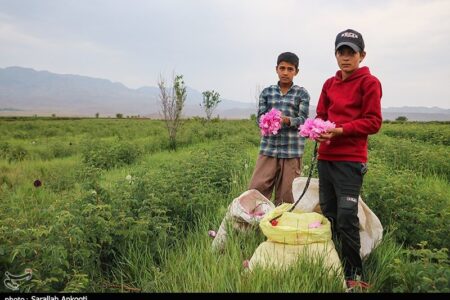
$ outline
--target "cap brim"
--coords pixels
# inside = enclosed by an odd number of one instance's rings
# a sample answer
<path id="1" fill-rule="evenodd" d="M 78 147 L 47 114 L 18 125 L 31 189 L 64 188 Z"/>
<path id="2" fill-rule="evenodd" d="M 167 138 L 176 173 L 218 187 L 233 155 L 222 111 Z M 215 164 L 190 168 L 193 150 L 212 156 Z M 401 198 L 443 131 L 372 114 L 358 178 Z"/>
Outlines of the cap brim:
<path id="1" fill-rule="evenodd" d="M 353 43 L 349 42 L 342 42 L 340 43 L 335 47 L 335 51 L 339 49 L 342 46 L 348 46 L 352 48 L 355 52 L 360 52 L 363 50 L 360 47 Z"/>

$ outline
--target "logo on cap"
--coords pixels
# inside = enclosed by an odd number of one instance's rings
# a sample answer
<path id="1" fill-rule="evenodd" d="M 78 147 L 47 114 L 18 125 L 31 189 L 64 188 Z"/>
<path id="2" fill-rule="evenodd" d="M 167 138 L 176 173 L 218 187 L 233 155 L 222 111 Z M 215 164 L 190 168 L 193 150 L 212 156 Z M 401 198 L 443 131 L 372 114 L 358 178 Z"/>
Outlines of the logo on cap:
<path id="1" fill-rule="evenodd" d="M 358 35 L 354 33 L 350 32 L 345 32 L 341 34 L 341 38 L 342 37 L 357 38 L 356 39 L 358 38 Z"/>

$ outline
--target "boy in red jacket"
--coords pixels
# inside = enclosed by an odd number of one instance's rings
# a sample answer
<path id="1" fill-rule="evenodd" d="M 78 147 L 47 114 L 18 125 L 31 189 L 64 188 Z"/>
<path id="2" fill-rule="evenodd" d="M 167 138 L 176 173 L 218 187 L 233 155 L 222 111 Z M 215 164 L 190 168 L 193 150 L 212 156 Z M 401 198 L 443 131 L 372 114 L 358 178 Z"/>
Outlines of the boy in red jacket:
<path id="1" fill-rule="evenodd" d="M 340 69 L 335 76 L 330 78 L 324 83 L 317 107 L 317 118 L 334 122 L 336 127 L 323 134 L 316 140 L 320 142 L 318 154 L 319 196 L 321 211 L 332 222 L 333 235 L 341 244 L 341 252 L 347 286 L 351 289 L 356 286 L 367 288 L 367 284 L 361 281 L 362 269 L 362 261 L 360 255 L 360 243 L 358 211 L 358 200 L 363 180 L 363 176 L 367 169 L 368 135 L 377 133 L 381 127 L 382 122 L 381 107 L 382 88 L 378 79 L 371 74 L 368 67 L 358 67 L 366 55 L 363 38 L 360 33 L 351 29 L 347 29 L 337 35 L 335 42 L 335 56 Z"/>

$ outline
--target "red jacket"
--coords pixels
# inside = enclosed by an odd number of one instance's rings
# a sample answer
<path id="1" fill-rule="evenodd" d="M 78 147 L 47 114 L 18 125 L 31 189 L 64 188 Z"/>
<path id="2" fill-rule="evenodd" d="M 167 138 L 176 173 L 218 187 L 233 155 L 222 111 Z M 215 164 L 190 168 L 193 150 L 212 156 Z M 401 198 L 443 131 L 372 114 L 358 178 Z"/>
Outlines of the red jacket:
<path id="1" fill-rule="evenodd" d="M 381 107 L 382 88 L 380 82 L 375 76 L 371 75 L 368 67 L 361 67 L 351 74 L 347 79 L 343 81 L 341 71 L 338 71 L 334 77 L 330 78 L 324 83 L 317 107 L 317 118 L 334 122 L 337 127 L 343 127 L 343 135 L 332 138 L 330 144 L 320 143 L 317 159 L 335 161 L 367 162 L 367 151 L 368 135 L 377 133 L 381 127 L 382 122 Z"/>

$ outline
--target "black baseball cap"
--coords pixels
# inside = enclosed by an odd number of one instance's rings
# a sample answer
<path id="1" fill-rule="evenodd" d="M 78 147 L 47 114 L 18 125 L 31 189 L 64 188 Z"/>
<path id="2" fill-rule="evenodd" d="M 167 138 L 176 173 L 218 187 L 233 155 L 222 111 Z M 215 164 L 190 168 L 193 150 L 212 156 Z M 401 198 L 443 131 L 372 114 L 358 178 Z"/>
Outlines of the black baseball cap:
<path id="1" fill-rule="evenodd" d="M 356 52 L 360 52 L 364 51 L 365 44 L 362 35 L 358 32 L 354 30 L 350 29 L 341 32 L 336 36 L 335 45 L 335 51 L 337 51 L 339 47 L 343 46 L 345 45 L 350 47 Z"/>

